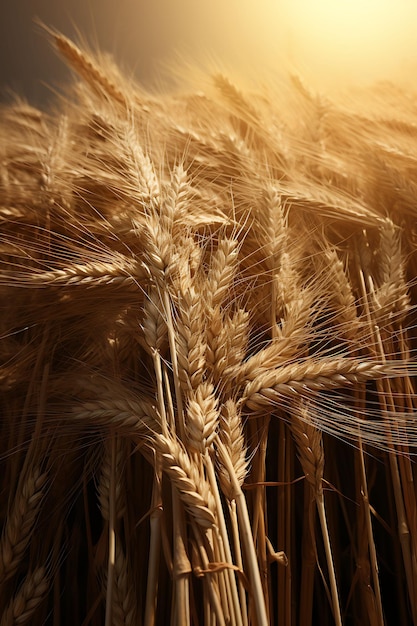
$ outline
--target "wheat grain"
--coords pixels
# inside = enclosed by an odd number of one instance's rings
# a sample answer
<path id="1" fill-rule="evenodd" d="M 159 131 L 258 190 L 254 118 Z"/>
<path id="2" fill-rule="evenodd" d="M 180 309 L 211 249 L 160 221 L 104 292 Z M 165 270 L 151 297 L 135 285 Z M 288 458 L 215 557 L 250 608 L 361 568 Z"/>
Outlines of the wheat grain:
<path id="1" fill-rule="evenodd" d="M 108 445 L 104 446 L 103 457 L 101 465 L 101 472 L 97 487 L 99 501 L 102 515 L 107 522 L 110 518 L 109 507 L 111 474 L 114 472 L 115 490 L 114 498 L 115 504 L 115 516 L 117 520 L 124 516 L 126 508 L 125 495 L 123 480 L 123 468 L 125 461 L 126 449 L 121 439 L 116 439 L 116 444 L 115 467 L 112 469 L 111 456 L 111 452 Z"/>
<path id="2" fill-rule="evenodd" d="M 211 313 L 211 317 L 207 331 L 207 351 L 206 358 L 207 365 L 211 370 L 214 383 L 223 388 L 228 393 L 235 383 L 237 376 L 241 369 L 244 358 L 246 354 L 248 344 L 249 324 L 249 313 L 243 309 L 240 309 L 228 316 L 224 315 L 220 310 L 214 309 Z"/>
<path id="3" fill-rule="evenodd" d="M 33 571 L 33 573 L 27 575 L 22 584 L 17 594 L 12 599 L 2 615 L 0 622 L 1 626 L 13 626 L 28 623 L 32 618 L 36 610 L 43 600 L 48 590 L 49 582 L 46 570 L 43 566 Z"/>
<path id="4" fill-rule="evenodd" d="M 229 398 L 223 405 L 220 417 L 219 432 L 219 437 L 228 453 L 234 469 L 238 483 L 242 485 L 247 474 L 249 461 L 246 457 L 246 448 L 244 439 L 242 419 L 235 402 Z M 221 487 L 223 492 L 230 501 L 234 499 L 233 485 L 230 480 L 229 473 L 224 467 L 219 458 L 218 469 L 218 475 Z"/>
<path id="5" fill-rule="evenodd" d="M 101 70 L 95 62 L 77 47 L 76 47 L 71 40 L 60 34 L 56 34 L 50 33 L 54 44 L 60 53 L 65 57 L 72 68 L 90 85 L 93 89 L 101 91 L 122 105 L 126 106 L 128 102 L 126 97 L 126 93 L 121 90 L 109 80 L 105 72 Z"/>
<path id="6" fill-rule="evenodd" d="M 115 626 L 132 626 L 137 623 L 136 618 L 136 608 L 135 595 L 130 578 L 130 573 L 124 552 L 119 538 L 117 539 L 115 549 L 114 572 L 112 602 L 112 623 Z M 109 583 L 104 576 L 106 585 Z"/>
<path id="7" fill-rule="evenodd" d="M 33 467 L 26 477 L 22 473 L 13 503 L 7 517 L 0 542 L 0 579 L 3 583 L 15 574 L 22 560 L 26 550 L 30 542 L 43 497 L 47 474 L 38 467 Z"/>
<path id="8" fill-rule="evenodd" d="M 184 393 L 197 389 L 202 384 L 205 368 L 205 352 L 206 350 L 205 339 L 202 327 L 202 322 L 203 319 L 201 294 L 191 285 L 185 292 L 181 293 L 179 305 L 179 313 L 176 322 L 177 331 L 176 336 L 176 348 L 178 357 L 179 373 L 179 378 Z"/>
<path id="9" fill-rule="evenodd" d="M 90 423 L 115 429 L 119 429 L 134 436 L 139 436 L 159 429 L 160 420 L 155 411 L 151 406 L 124 398 L 119 399 L 94 400 L 86 402 L 78 406 L 74 406 L 72 410 L 72 415 L 74 419 Z"/>
<path id="10" fill-rule="evenodd" d="M 75 264 L 66 268 L 53 270 L 48 272 L 34 272 L 30 274 L 18 274 L 14 272 L 8 275 L 3 272 L 2 279 L 6 284 L 11 280 L 18 278 L 21 285 L 26 284 L 30 287 L 51 287 L 69 288 L 74 287 L 99 288 L 110 286 L 131 291 L 138 291 L 138 285 L 148 278 L 148 273 L 141 265 L 133 262 L 117 263 L 115 258 L 110 263 L 100 262 L 88 264 Z"/>
<path id="11" fill-rule="evenodd" d="M 144 306 L 144 315 L 142 323 L 142 328 L 143 336 L 147 346 L 151 351 L 154 350 L 159 351 L 167 339 L 167 330 L 166 323 L 162 314 L 162 305 L 158 291 L 156 287 L 152 287 L 149 291 L 148 297 L 145 299 Z"/>
<path id="12" fill-rule="evenodd" d="M 189 396 L 187 406 L 186 420 L 187 448 L 191 451 L 199 452 L 203 454 L 207 448 L 211 446 L 216 435 L 218 420 L 218 401 L 215 395 L 213 386 L 209 383 L 202 382 Z"/>
<path id="13" fill-rule="evenodd" d="M 215 522 L 215 518 L 211 510 L 211 506 L 210 491 L 199 471 L 181 444 L 171 438 L 168 439 L 160 435 L 154 439 L 157 448 L 162 457 L 163 468 L 171 478 L 173 485 L 177 488 L 178 494 L 187 509 L 197 522 L 204 528 L 210 528 Z"/>
<path id="14" fill-rule="evenodd" d="M 221 238 L 219 242 L 217 249 L 212 256 L 207 278 L 207 283 L 205 297 L 214 309 L 223 304 L 232 286 L 232 282 L 237 269 L 238 249 L 238 241 L 234 239 L 226 239 Z"/>
<path id="15" fill-rule="evenodd" d="M 376 319 L 376 323 L 380 325 L 394 317 L 397 322 L 402 321 L 405 317 L 410 308 L 409 296 L 407 292 L 407 285 L 404 274 L 404 267 L 403 258 L 400 245 L 399 234 L 392 221 L 388 219 L 381 228 L 381 241 L 379 249 L 379 254 L 378 271 L 380 275 L 379 280 L 379 285 L 374 294 L 375 303 L 373 309 Z"/>
<path id="16" fill-rule="evenodd" d="M 361 382 L 399 374 L 401 370 L 397 365 L 390 365 L 386 363 L 367 361 L 359 361 L 352 359 L 319 359 L 315 361 L 307 361 L 285 366 L 260 375 L 247 385 L 244 391 L 243 400 L 249 406 L 256 409 L 268 405 L 272 402 L 277 401 L 280 396 L 290 396 L 328 389 L 338 388 Z M 408 366 L 404 363 L 404 373 Z"/>

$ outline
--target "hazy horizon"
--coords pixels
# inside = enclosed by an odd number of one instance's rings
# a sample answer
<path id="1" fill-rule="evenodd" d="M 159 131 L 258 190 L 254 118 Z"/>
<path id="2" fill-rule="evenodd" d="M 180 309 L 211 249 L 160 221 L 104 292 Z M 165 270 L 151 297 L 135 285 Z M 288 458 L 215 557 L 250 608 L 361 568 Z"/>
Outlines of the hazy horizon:
<path id="1" fill-rule="evenodd" d="M 226 6 L 218 0 L 205 4 L 190 0 L 157 0 L 151 3 L 135 0 L 120 0 L 116 11 L 111 0 L 69 0 L 60 8 L 50 0 L 20 0 L 4 7 L 2 11 L 0 46 L 1 61 L 0 82 L 3 100 L 10 89 L 35 102 L 44 102 L 52 89 L 66 82 L 68 76 L 61 61 L 57 59 L 40 28 L 32 21 L 36 18 L 72 37 L 78 32 L 90 43 L 113 54 L 117 63 L 147 86 L 164 80 L 167 75 L 166 67 L 175 63 L 202 66 L 218 65 L 244 79 L 262 78 L 291 70 L 299 71 L 319 87 L 385 79 L 413 80 L 413 68 L 417 58 L 417 46 L 414 33 L 417 22 L 417 9 L 410 0 L 345 0 L 280 0 L 229 0 Z"/>

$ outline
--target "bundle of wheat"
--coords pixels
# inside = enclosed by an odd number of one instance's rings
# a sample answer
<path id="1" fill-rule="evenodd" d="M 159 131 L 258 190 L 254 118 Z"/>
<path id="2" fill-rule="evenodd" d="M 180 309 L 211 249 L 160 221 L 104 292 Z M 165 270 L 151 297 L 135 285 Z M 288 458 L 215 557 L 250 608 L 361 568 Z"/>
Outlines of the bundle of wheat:
<path id="1" fill-rule="evenodd" d="M 417 110 L 412 96 L 386 84 L 353 94 L 342 105 L 310 93 L 297 76 L 267 93 L 242 93 L 223 75 L 215 75 L 204 91 L 153 96 L 125 80 L 109 62 L 81 50 L 59 33 L 51 39 L 79 78 L 54 115 L 41 112 L 20 101 L 2 110 L 0 287 L 2 303 L 0 354 L 2 488 L 1 493 L 0 588 L 1 626 L 8 624 L 136 624 L 215 625 L 417 624 L 417 503 L 412 459 L 417 443 L 414 382 L 416 241 L 415 228 Z"/>

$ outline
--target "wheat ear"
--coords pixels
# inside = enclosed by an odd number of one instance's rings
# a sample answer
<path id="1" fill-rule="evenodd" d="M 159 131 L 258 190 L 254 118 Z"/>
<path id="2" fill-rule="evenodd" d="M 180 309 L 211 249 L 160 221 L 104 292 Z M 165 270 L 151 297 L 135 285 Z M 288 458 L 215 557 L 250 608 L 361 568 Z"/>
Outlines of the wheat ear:
<path id="1" fill-rule="evenodd" d="M 120 538 L 116 538 L 114 570 L 114 579 L 112 615 L 113 619 L 112 626 L 135 626 L 137 623 L 136 608 L 136 595 L 130 579 L 130 571 L 128 567 L 128 563 L 121 544 Z"/>
<path id="2" fill-rule="evenodd" d="M 248 471 L 248 461 L 246 457 L 246 449 L 243 431 L 243 426 L 241 416 L 237 408 L 236 403 L 231 399 L 226 400 L 221 409 L 219 429 L 218 435 L 228 453 L 234 468 L 236 479 L 241 487 Z M 234 498 L 234 488 L 228 470 L 222 465 L 219 455 L 217 458 L 217 475 L 222 491 L 228 500 L 236 559 L 237 564 L 239 568 L 243 567 L 237 522 L 235 501 Z M 245 593 L 242 582 L 239 578 L 239 585 L 238 589 L 239 593 L 241 618 L 244 626 L 247 626 L 247 613 Z"/>
<path id="3" fill-rule="evenodd" d="M 71 67 L 97 92 L 105 94 L 120 104 L 127 106 L 126 94 L 110 81 L 108 77 L 86 53 L 82 51 L 70 40 L 61 34 L 50 33 L 53 41 L 57 49 L 65 58 Z"/>
<path id="4" fill-rule="evenodd" d="M 45 567 L 40 567 L 27 576 L 22 583 L 16 596 L 12 598 L 9 604 L 3 612 L 0 622 L 0 626 L 14 626 L 26 624 L 32 617 L 36 610 L 43 600 L 49 588 L 49 581 Z"/>
<path id="5" fill-rule="evenodd" d="M 7 518 L 1 539 L 0 548 L 0 579 L 3 583 L 15 574 L 21 562 L 32 535 L 34 527 L 44 493 L 47 474 L 41 471 L 39 467 L 28 468 L 26 479 L 22 473 L 13 503 Z"/>
<path id="6" fill-rule="evenodd" d="M 339 388 L 366 381 L 397 375 L 407 370 L 407 364 L 398 362 L 384 362 L 368 360 L 361 361 L 347 358 L 320 358 L 284 366 L 257 376 L 254 380 L 247 384 L 243 394 L 243 400 L 252 410 L 260 410 L 279 400 L 281 396 L 295 396 L 299 394 L 306 394 L 316 391 Z"/>
<path id="7" fill-rule="evenodd" d="M 112 464 L 112 442 L 105 442 L 104 452 L 102 460 L 100 477 L 98 482 L 97 489 L 101 512 L 104 520 L 110 520 L 110 496 L 111 490 L 110 486 L 113 478 L 115 482 L 114 489 L 115 511 L 116 520 L 122 518 L 126 511 L 126 506 L 123 479 L 123 469 L 125 461 L 124 456 L 126 449 L 122 439 L 116 437 L 115 446 L 115 452 L 114 467 Z"/>
<path id="8" fill-rule="evenodd" d="M 171 437 L 167 438 L 162 435 L 157 435 L 153 440 L 157 450 L 161 456 L 163 469 L 171 479 L 173 485 L 177 488 L 179 496 L 188 511 L 202 528 L 210 528 L 215 522 L 215 518 L 212 512 L 209 499 L 210 491 L 207 484 L 202 478 L 198 469 L 181 443 Z"/>

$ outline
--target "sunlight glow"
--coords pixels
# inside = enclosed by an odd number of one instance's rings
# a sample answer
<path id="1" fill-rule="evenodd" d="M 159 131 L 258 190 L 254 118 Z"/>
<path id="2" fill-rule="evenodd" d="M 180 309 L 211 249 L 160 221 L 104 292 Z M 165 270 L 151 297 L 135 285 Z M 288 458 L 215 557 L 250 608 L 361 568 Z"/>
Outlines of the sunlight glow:
<path id="1" fill-rule="evenodd" d="M 157 0 L 146 5 L 148 14 L 140 18 L 149 24 L 146 35 L 148 58 L 157 54 L 174 62 L 176 53 L 185 60 L 210 66 L 210 61 L 244 77 L 264 78 L 278 72 L 297 71 L 307 79 L 329 87 L 355 82 L 367 82 L 384 79 L 402 79 L 416 82 L 417 38 L 417 0 L 226 0 L 215 0 L 205 3 L 194 0 Z M 134 20 L 131 20 L 131 49 L 137 53 L 138 39 Z M 137 6 L 137 0 L 125 0 L 133 6 Z"/>
<path id="2" fill-rule="evenodd" d="M 410 0 L 286 0 L 284 11 L 292 47 L 292 54 L 295 61 L 302 63 L 315 74 L 332 80 L 362 78 L 382 78 L 403 71 L 404 65 L 415 52 L 416 48 L 415 42 L 416 8 Z M 282 11 L 283 3 L 267 0 L 270 11 Z"/>

